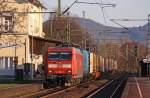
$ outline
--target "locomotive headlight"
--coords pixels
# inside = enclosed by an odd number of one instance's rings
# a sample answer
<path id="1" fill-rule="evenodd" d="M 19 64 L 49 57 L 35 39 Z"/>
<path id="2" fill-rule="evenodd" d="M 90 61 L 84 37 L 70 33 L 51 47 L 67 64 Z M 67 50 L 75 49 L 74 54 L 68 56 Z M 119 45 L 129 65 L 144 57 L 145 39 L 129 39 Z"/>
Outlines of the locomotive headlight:
<path id="1" fill-rule="evenodd" d="M 57 66 L 57 64 L 48 64 L 48 68 L 56 68 Z"/>
<path id="2" fill-rule="evenodd" d="M 63 64 L 63 68 L 71 68 L 71 64 Z"/>

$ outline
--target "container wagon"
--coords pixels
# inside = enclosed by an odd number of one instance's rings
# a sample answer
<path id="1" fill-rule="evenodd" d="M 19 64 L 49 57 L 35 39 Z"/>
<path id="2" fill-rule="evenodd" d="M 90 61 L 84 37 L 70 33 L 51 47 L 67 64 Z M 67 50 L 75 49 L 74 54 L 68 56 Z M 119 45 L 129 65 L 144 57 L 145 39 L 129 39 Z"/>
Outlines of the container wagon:
<path id="1" fill-rule="evenodd" d="M 100 56 L 95 54 L 96 53 L 91 52 L 90 55 L 90 75 L 91 73 L 93 78 L 98 78 L 100 75 Z"/>
<path id="2" fill-rule="evenodd" d="M 84 66 L 83 71 L 83 81 L 87 81 L 88 79 L 88 78 L 90 71 L 90 63 L 89 65 L 90 61 L 89 59 L 90 57 L 90 53 L 88 51 L 81 48 L 80 49 L 80 50 L 83 56 L 83 68 Z"/>
<path id="3" fill-rule="evenodd" d="M 100 62 L 101 72 L 105 72 L 104 63 L 104 59 L 101 55 L 100 58 Z"/>
<path id="4" fill-rule="evenodd" d="M 101 75 L 101 67 L 100 64 L 101 66 L 100 61 L 101 63 L 100 59 L 100 55 L 97 54 L 96 57 L 96 64 L 95 75 L 95 79 L 98 79 Z"/>
<path id="5" fill-rule="evenodd" d="M 89 60 L 90 64 L 89 62 L 90 68 L 90 74 L 93 74 L 94 75 L 96 71 L 97 59 L 95 58 L 97 58 L 95 53 L 92 52 L 91 51 Z"/>

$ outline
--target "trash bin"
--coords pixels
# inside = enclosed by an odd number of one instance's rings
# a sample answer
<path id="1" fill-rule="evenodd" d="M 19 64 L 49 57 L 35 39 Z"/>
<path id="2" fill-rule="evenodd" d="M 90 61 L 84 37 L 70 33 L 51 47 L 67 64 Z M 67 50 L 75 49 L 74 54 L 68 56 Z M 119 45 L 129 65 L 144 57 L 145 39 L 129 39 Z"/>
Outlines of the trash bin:
<path id="1" fill-rule="evenodd" d="M 17 69 L 15 70 L 16 72 L 16 81 L 22 81 L 24 79 L 23 70 L 24 69 Z"/>
<path id="2" fill-rule="evenodd" d="M 34 66 L 35 68 L 34 64 L 29 63 L 25 63 L 24 66 L 24 79 L 27 80 L 33 80 L 33 76 L 35 72 L 35 71 L 34 68 L 35 70 Z"/>

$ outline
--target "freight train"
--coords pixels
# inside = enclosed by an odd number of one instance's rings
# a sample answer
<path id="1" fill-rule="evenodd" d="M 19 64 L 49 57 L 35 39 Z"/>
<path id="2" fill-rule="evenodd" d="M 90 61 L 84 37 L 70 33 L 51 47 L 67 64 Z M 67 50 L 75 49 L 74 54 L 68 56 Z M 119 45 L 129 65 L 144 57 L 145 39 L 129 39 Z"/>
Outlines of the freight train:
<path id="1" fill-rule="evenodd" d="M 90 79 L 94 78 L 98 78 L 101 74 L 100 72 L 105 70 L 104 65 L 104 61 L 102 57 L 92 52 L 90 52 L 81 48 L 69 47 L 49 47 L 47 50 L 45 57 L 45 65 L 44 69 L 45 73 L 45 80 L 44 84 L 46 88 L 49 84 L 63 85 L 68 86 L 70 86 L 81 83 L 82 82 L 88 81 Z"/>

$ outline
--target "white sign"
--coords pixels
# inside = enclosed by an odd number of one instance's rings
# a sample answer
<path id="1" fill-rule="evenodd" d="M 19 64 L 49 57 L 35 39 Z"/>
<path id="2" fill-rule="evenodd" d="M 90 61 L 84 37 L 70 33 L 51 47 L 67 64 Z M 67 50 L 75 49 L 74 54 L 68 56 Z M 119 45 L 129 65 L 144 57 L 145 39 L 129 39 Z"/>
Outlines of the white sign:
<path id="1" fill-rule="evenodd" d="M 18 47 L 23 47 L 24 45 L 24 43 L 20 43 L 16 42 L 18 43 L 14 42 L 0 42 L 0 48 L 4 48 L 13 47 L 20 48 Z"/>
<path id="2" fill-rule="evenodd" d="M 144 64 L 145 63 L 149 63 L 150 62 L 150 58 L 148 59 L 143 59 Z"/>

